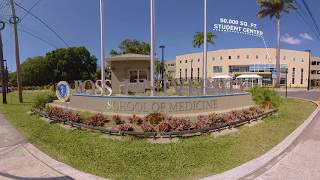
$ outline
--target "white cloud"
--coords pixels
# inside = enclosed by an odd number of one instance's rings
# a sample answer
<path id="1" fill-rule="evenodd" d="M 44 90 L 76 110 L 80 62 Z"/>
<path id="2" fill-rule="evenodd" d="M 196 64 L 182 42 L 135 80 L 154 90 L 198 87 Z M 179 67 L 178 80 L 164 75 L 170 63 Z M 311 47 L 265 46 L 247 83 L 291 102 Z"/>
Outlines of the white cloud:
<path id="1" fill-rule="evenodd" d="M 291 36 L 287 33 L 283 35 L 280 40 L 282 42 L 293 45 L 298 45 L 302 43 L 302 40 L 298 38 L 296 38 L 292 36 Z"/>
<path id="2" fill-rule="evenodd" d="M 315 40 L 307 33 L 302 33 L 299 35 L 302 39 L 307 40 Z"/>

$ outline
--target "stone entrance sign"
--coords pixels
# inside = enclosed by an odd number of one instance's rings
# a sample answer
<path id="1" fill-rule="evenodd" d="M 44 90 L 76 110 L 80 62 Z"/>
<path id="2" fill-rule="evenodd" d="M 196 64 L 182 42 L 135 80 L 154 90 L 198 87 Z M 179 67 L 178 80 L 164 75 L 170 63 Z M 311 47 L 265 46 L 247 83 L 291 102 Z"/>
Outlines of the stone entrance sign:
<path id="1" fill-rule="evenodd" d="M 108 114 L 130 115 L 134 114 L 139 115 L 145 115 L 152 112 L 162 112 L 171 115 L 188 115 L 196 113 L 211 113 L 215 111 L 222 111 L 244 107 L 250 106 L 254 104 L 251 97 L 248 93 L 236 93 L 234 94 L 219 95 L 209 96 L 166 96 L 158 97 L 146 96 L 142 97 L 136 96 L 97 96 L 78 94 L 74 94 L 70 97 L 70 101 L 67 106 L 71 108 L 83 110 L 100 112 Z"/>

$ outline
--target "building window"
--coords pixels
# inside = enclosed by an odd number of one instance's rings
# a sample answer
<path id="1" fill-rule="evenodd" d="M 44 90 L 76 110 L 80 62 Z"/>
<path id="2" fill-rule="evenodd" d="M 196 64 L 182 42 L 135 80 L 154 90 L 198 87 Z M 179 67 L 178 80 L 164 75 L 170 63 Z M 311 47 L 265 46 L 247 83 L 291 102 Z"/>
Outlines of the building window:
<path id="1" fill-rule="evenodd" d="M 198 62 L 200 62 L 200 59 L 198 57 Z"/>
<path id="2" fill-rule="evenodd" d="M 193 68 L 191 68 L 191 79 L 193 79 Z"/>
<path id="3" fill-rule="evenodd" d="M 268 55 L 265 55 L 265 59 L 268 59 Z"/>
<path id="4" fill-rule="evenodd" d="M 187 69 L 185 69 L 185 79 L 187 79 Z"/>
<path id="5" fill-rule="evenodd" d="M 136 83 L 138 79 L 138 71 L 136 70 L 130 70 L 129 73 L 129 77 L 130 83 Z"/>
<path id="6" fill-rule="evenodd" d="M 222 73 L 223 67 L 221 66 L 213 66 L 213 73 Z"/>
<path id="7" fill-rule="evenodd" d="M 259 59 L 259 57 L 260 56 L 256 55 L 256 59 Z"/>
<path id="8" fill-rule="evenodd" d="M 231 60 L 231 56 L 229 56 L 229 60 Z"/>
<path id="9" fill-rule="evenodd" d="M 197 78 L 199 81 L 200 77 L 200 68 L 197 68 Z"/>
<path id="10" fill-rule="evenodd" d="M 181 80 L 182 76 L 182 69 L 180 67 L 180 75 L 179 77 Z"/>
<path id="11" fill-rule="evenodd" d="M 215 57 L 213 57 L 212 59 L 214 62 L 215 58 Z"/>
<path id="12" fill-rule="evenodd" d="M 186 63 L 189 61 L 185 60 L 185 64 Z"/>
<path id="13" fill-rule="evenodd" d="M 292 84 L 295 84 L 295 68 L 293 68 L 292 71 Z"/>
<path id="14" fill-rule="evenodd" d="M 223 58 L 224 57 L 220 56 L 220 60 L 223 60 Z"/>
<path id="15" fill-rule="evenodd" d="M 302 68 L 301 68 L 301 84 L 303 84 L 303 80 L 304 76 L 303 78 L 304 69 Z"/>
<path id="16" fill-rule="evenodd" d="M 312 70 L 311 73 L 312 74 L 316 74 L 318 72 L 316 70 Z"/>
<path id="17" fill-rule="evenodd" d="M 312 61 L 311 65 L 312 64 L 313 65 L 317 65 L 317 62 L 316 61 Z"/>
<path id="18" fill-rule="evenodd" d="M 246 57 L 248 60 L 250 58 L 248 54 Z"/>
<path id="19" fill-rule="evenodd" d="M 181 59 L 180 61 L 180 65 L 182 63 Z"/>
<path id="20" fill-rule="evenodd" d="M 302 57 L 301 62 L 304 62 L 304 58 L 303 59 Z"/>
<path id="21" fill-rule="evenodd" d="M 239 56 L 238 54 L 237 59 L 240 59 L 240 55 Z"/>
<path id="22" fill-rule="evenodd" d="M 286 56 L 285 57 L 284 55 L 283 60 L 286 60 Z"/>
<path id="23" fill-rule="evenodd" d="M 293 57 L 293 61 L 297 60 L 295 59 L 297 58 Z"/>

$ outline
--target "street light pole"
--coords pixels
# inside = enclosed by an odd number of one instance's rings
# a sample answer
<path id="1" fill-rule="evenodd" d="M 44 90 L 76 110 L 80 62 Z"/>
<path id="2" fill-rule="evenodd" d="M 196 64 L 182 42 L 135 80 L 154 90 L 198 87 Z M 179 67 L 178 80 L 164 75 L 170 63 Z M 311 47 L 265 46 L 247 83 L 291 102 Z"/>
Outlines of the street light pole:
<path id="1" fill-rule="evenodd" d="M 164 77 L 164 50 L 165 46 L 163 45 L 162 45 L 158 47 L 162 49 L 162 54 L 161 69 L 161 77 L 163 81 Z"/>

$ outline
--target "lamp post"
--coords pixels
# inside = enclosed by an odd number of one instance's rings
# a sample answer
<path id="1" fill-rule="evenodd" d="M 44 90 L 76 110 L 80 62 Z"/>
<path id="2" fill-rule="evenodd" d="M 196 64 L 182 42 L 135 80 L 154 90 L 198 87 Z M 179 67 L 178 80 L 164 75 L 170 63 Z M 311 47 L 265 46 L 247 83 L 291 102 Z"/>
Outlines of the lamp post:
<path id="1" fill-rule="evenodd" d="M 162 52 L 161 68 L 161 77 L 163 81 L 164 78 L 164 50 L 165 46 L 164 45 L 160 45 L 159 48 L 161 48 Z"/>

